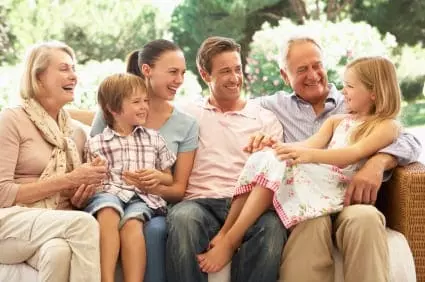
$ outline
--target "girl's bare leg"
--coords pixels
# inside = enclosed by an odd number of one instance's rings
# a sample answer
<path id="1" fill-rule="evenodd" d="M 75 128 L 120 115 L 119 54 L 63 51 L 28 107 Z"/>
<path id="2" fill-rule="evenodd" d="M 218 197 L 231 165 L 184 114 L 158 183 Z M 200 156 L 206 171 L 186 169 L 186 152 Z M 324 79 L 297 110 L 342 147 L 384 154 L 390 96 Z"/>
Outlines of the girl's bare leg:
<path id="1" fill-rule="evenodd" d="M 215 245 L 215 246 L 205 253 L 198 256 L 200 267 L 204 272 L 218 272 L 230 261 L 235 251 L 241 244 L 243 237 L 246 232 L 266 210 L 270 208 L 273 200 L 274 192 L 266 188 L 256 185 L 247 198 L 239 214 L 234 221 L 233 225 L 229 229 Z"/>
<path id="2" fill-rule="evenodd" d="M 245 193 L 237 196 L 232 200 L 231 206 L 229 212 L 227 216 L 224 224 L 220 230 L 215 237 L 211 240 L 209 248 L 211 248 L 220 241 L 223 236 L 228 232 L 233 225 L 240 213 L 244 205 L 246 200 L 249 196 L 250 192 L 249 193 Z M 199 258 L 202 259 L 202 257 Z"/>

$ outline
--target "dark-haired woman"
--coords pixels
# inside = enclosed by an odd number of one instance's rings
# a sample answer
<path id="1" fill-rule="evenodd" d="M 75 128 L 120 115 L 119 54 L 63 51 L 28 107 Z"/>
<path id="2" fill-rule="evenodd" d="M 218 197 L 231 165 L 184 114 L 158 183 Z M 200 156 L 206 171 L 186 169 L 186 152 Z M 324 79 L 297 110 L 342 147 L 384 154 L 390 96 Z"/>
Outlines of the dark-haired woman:
<path id="1" fill-rule="evenodd" d="M 146 192 L 160 196 L 168 202 L 173 203 L 180 201 L 184 196 L 188 178 L 192 168 L 196 149 L 198 145 L 198 125 L 195 119 L 177 109 L 171 102 L 176 94 L 178 88 L 182 85 L 186 68 L 184 55 L 180 48 L 172 42 L 162 39 L 149 42 L 140 50 L 133 51 L 127 58 L 127 71 L 140 76 L 146 80 L 150 96 L 149 114 L 145 127 L 158 130 L 166 141 L 169 148 L 178 156 L 173 170 L 174 182 L 171 186 L 159 186 Z M 145 277 L 146 282 L 158 282 L 165 281 L 165 260 L 166 226 L 165 217 L 157 216 L 147 223 L 144 230 L 147 250 L 147 265 Z M 103 117 L 103 113 L 99 111 L 96 115 L 92 126 L 91 135 L 93 136 L 103 131 L 106 125 Z M 138 173 L 127 173 L 123 178 L 132 183 L 140 183 Z M 141 185 L 137 185 L 141 190 L 146 189 Z"/>

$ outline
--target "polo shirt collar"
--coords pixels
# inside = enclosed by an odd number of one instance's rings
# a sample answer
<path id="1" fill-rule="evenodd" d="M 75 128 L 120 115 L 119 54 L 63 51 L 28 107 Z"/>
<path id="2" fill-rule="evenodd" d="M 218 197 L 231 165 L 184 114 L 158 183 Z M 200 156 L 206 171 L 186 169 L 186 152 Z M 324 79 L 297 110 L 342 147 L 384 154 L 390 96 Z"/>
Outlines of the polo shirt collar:
<path id="1" fill-rule="evenodd" d="M 251 103 L 248 101 L 246 101 L 246 103 L 243 109 L 238 111 L 230 111 L 227 113 L 233 113 L 231 114 L 239 115 L 254 119 L 256 118 L 256 113 L 255 111 L 259 109 L 255 107 L 253 107 L 253 103 Z M 219 112 L 221 112 L 218 108 L 214 106 L 209 102 L 209 98 L 207 96 L 202 103 L 201 105 L 204 109 L 211 110 Z"/>

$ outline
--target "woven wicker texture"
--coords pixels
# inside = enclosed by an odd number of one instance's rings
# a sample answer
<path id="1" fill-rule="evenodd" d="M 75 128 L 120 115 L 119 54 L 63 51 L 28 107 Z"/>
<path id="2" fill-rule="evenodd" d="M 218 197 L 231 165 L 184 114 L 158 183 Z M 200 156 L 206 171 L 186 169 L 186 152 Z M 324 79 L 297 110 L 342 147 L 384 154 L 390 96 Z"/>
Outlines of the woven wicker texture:
<path id="1" fill-rule="evenodd" d="M 390 181 L 384 184 L 380 191 L 379 200 L 377 204 L 378 208 L 385 214 L 387 222 L 387 226 L 404 234 L 411 248 L 415 261 L 418 282 L 425 282 L 425 165 L 419 163 L 415 163 L 404 167 L 397 167 Z"/>

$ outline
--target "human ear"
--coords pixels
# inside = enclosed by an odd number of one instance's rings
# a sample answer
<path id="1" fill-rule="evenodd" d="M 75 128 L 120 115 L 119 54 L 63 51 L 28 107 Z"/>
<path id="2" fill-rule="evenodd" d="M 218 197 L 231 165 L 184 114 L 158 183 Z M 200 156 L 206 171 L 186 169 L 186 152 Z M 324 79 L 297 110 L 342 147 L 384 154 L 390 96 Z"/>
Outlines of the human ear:
<path id="1" fill-rule="evenodd" d="M 290 86 L 289 78 L 287 73 L 282 67 L 280 70 L 281 79 L 282 78 L 286 85 Z"/>
<path id="2" fill-rule="evenodd" d="M 199 68 L 199 72 L 203 80 L 207 83 L 211 82 L 211 77 L 209 73 L 203 69 L 201 68 Z"/>
<path id="3" fill-rule="evenodd" d="M 119 113 L 112 110 L 108 104 L 106 107 L 106 108 L 109 113 L 114 117 L 116 117 Z"/>
<path id="4" fill-rule="evenodd" d="M 143 77 L 149 78 L 151 76 L 152 68 L 147 64 L 142 64 L 141 68 L 142 74 L 145 76 Z"/>

